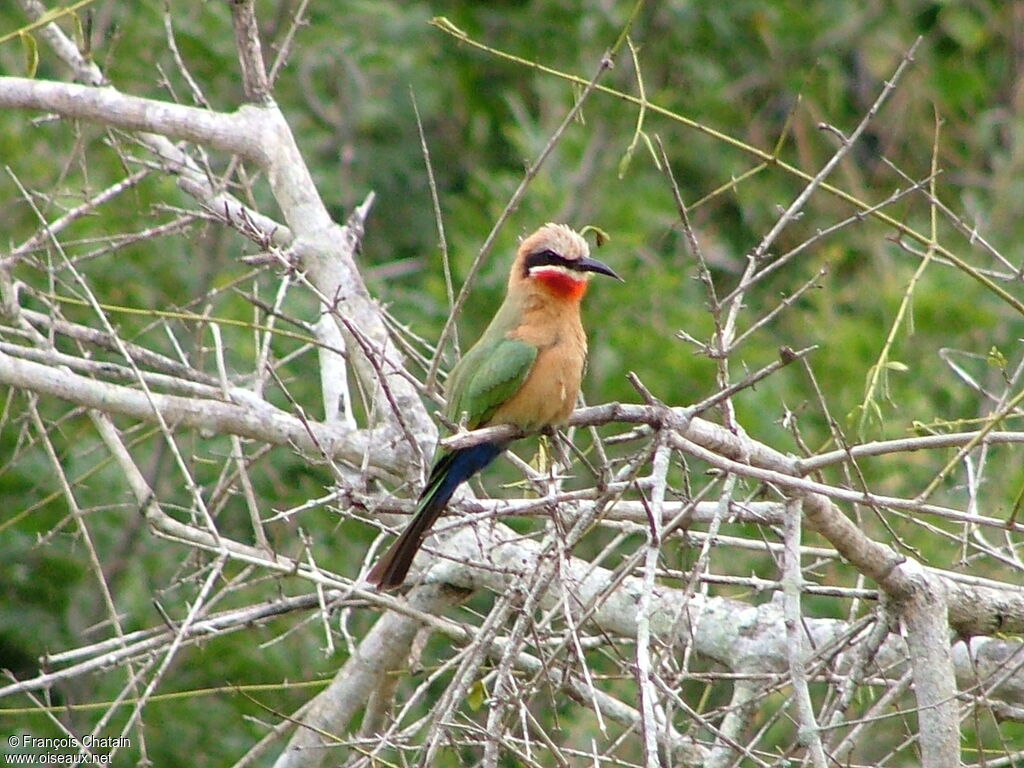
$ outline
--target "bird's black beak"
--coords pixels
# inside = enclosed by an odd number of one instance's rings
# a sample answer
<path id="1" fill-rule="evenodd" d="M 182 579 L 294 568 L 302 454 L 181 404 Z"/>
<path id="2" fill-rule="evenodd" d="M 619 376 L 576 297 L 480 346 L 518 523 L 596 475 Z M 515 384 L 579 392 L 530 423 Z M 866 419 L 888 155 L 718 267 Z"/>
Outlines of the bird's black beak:
<path id="1" fill-rule="evenodd" d="M 608 266 L 597 260 L 589 257 L 585 257 L 577 261 L 573 264 L 574 268 L 580 271 L 592 272 L 605 275 L 619 280 L 625 283 L 624 279 Z"/>

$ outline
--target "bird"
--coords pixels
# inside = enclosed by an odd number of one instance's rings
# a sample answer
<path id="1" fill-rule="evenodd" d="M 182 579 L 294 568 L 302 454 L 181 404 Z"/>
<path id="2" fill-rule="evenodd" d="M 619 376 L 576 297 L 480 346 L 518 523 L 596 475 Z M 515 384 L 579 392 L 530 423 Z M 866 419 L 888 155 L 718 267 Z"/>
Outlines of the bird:
<path id="1" fill-rule="evenodd" d="M 588 342 L 581 322 L 580 305 L 593 273 L 623 280 L 612 268 L 591 257 L 588 244 L 583 236 L 565 224 L 547 223 L 521 241 L 510 271 L 505 299 L 482 335 L 455 366 L 447 380 L 445 417 L 452 423 L 464 424 L 469 430 L 498 425 L 512 425 L 524 432 L 534 432 L 566 422 L 576 403 L 586 360 Z M 419 497 L 413 519 L 365 578 L 380 591 L 394 590 L 402 584 L 424 539 L 458 487 L 502 454 L 512 440 L 494 440 L 455 450 L 439 448 L 428 479 Z"/>

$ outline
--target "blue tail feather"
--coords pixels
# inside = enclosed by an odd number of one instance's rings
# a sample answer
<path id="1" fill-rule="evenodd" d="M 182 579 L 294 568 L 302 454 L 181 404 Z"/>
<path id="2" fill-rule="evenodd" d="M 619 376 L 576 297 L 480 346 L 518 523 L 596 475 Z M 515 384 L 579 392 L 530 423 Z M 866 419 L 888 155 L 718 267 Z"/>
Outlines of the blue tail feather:
<path id="1" fill-rule="evenodd" d="M 506 449 L 507 442 L 497 443 L 484 443 L 443 454 L 433 465 L 429 479 L 419 499 L 416 512 L 411 522 L 367 576 L 369 582 L 377 585 L 379 589 L 393 589 L 401 584 L 424 537 L 460 485 L 489 464 Z"/>
<path id="2" fill-rule="evenodd" d="M 443 508 L 460 485 L 485 467 L 504 451 L 505 444 L 483 443 L 463 449 L 454 451 L 445 455 L 435 463 L 426 487 L 420 497 L 421 508 Z"/>

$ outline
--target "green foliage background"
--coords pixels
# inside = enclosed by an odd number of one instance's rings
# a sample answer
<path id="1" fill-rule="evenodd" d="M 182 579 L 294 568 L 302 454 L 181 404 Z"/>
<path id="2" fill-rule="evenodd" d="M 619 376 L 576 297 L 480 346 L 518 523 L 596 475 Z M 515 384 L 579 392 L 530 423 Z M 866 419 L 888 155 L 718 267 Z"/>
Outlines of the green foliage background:
<path id="1" fill-rule="evenodd" d="M 900 2 L 848 3 L 834 0 L 702 3 L 646 3 L 631 32 L 647 99 L 694 125 L 648 111 L 642 129 L 665 148 L 691 216 L 720 296 L 735 287 L 749 254 L 806 182 L 773 165 L 723 190 L 760 162 L 737 144 L 759 148 L 813 175 L 838 147 L 821 122 L 849 135 L 918 36 L 923 37 L 912 64 L 858 145 L 829 180 L 867 204 L 878 203 L 912 179 L 925 178 L 937 154 L 937 195 L 1013 264 L 1021 263 L 1024 133 L 1020 10 L 1015 3 Z M 432 343 L 449 312 L 437 230 L 413 108 L 414 96 L 434 170 L 456 287 L 523 174 L 579 92 L 560 77 L 475 49 L 428 23 L 443 15 L 474 40 L 552 69 L 589 79 L 631 13 L 634 3 L 505 2 L 314 2 L 274 91 L 338 221 L 372 189 L 377 195 L 362 255 L 372 289 L 399 322 Z M 853 439 L 893 437 L 985 416 L 991 405 L 943 362 L 941 348 L 992 390 L 1021 359 L 1022 317 L 978 282 L 949 266 L 931 264 L 914 290 L 909 321 L 895 334 L 885 392 L 877 394 L 862 435 L 857 428 L 866 384 L 920 258 L 899 247 L 892 227 L 870 218 L 823 239 L 749 294 L 743 328 L 823 270 L 816 286 L 744 344 L 729 363 L 735 379 L 775 359 L 779 347 L 819 346 L 809 361 L 829 411 L 826 415 L 805 370 L 793 365 L 735 399 L 740 423 L 752 436 L 782 450 L 800 452 L 782 417 L 791 411 L 810 449 L 829 447 L 829 416 Z M 627 165 L 623 163 L 639 118 L 635 106 L 606 93 L 595 94 L 536 179 L 485 266 L 460 321 L 462 340 L 475 339 L 500 299 L 515 239 L 547 219 L 601 226 L 612 238 L 600 255 L 627 279 L 625 285 L 595 284 L 586 307 L 592 353 L 585 391 L 589 402 L 638 399 L 624 375 L 633 370 L 665 403 L 690 404 L 715 392 L 716 364 L 676 337 L 678 329 L 707 341 L 713 331 L 695 261 L 680 230 L 669 184 L 642 140 Z M 41 653 L 83 644 L 104 615 L 51 468 L 39 444 L 28 439 L 17 395 L 3 393 L 0 497 L 11 500 L 0 518 L 0 581 L 0 666 L 26 675 Z M 263 647 L 290 625 L 284 621 L 186 653 L 169 686 L 188 695 L 154 703 L 148 718 L 167 717 L 145 747 L 155 765 L 220 764 L 238 758 L 264 731 L 242 714 L 268 714 L 243 694 L 201 689 L 329 676 L 344 656 L 324 657 L 318 631 L 307 627 Z M 203 311 L 194 300 L 215 290 L 214 314 L 249 322 L 253 306 L 231 286 L 273 286 L 269 276 L 250 282 L 238 257 L 253 250 L 238 237 L 212 226 L 118 248 L 87 263 L 90 283 L 105 302 L 127 307 Z M 13 180 L 17 178 L 48 217 L 124 174 L 114 143 L 131 155 L 130 141 L 85 124 L 72 129 L 11 110 L 0 115 L 4 243 L 18 244 L 33 232 L 38 219 Z M 105 550 L 119 555 L 103 565 L 135 630 L 162 623 L 152 599 L 177 601 L 196 585 L 175 582 L 180 563 L 148 535 L 127 496 L 113 502 L 108 489 L 121 486 L 81 415 L 70 415 L 53 432 L 71 476 L 90 473 L 79 489 Z M 125 93 L 192 102 L 164 42 L 163 2 L 94 2 L 90 7 L 93 56 Z M 228 11 L 223 3 L 172 1 L 170 8 L 180 53 L 213 108 L 232 110 L 242 99 Z M 144 229 L 174 216 L 158 206 L 193 206 L 168 178 L 155 176 L 74 228 L 76 255 L 95 247 L 89 238 Z M 260 457 L 260 497 L 282 510 L 323 493 L 331 475 L 282 449 Z M 325 566 L 353 575 L 373 532 L 323 515 L 301 520 Z M 878 491 L 912 496 L 928 483 L 941 461 L 901 457 L 899 463 L 867 462 L 866 479 Z M 850 204 L 821 191 L 771 250 L 779 254 L 856 212 Z M 993 457 L 1005 465 L 981 491 L 986 514 L 1005 517 L 1024 480 L 1019 454 L 1003 448 Z M 909 524 L 899 531 L 935 565 L 952 567 L 958 547 Z M 306 355 L 284 371 L 290 394 L 306 406 L 316 402 L 315 361 Z M 885 209 L 893 218 L 927 236 L 932 226 L 927 198 L 916 193 Z M 937 241 L 979 267 L 997 267 L 946 220 L 937 222 Z M 118 315 L 124 336 L 172 352 L 153 317 Z M 151 434 L 150 469 L 165 495 L 189 503 Z M 635 96 L 639 73 L 626 49 L 601 84 Z M 54 690 L 53 703 L 106 702 L 121 684 L 99 680 L 95 688 Z M 260 3 L 266 41 L 279 41 L 295 3 Z M 16 36 L 0 44 L 0 73 L 25 74 L 26 49 Z M 254 696 L 278 712 L 291 711 L 311 692 L 281 688 Z M 247 537 L 243 506 L 233 501 L 221 518 L 227 532 Z M 25 26 L 12 4 L 0 6 L 0 36 Z M 40 42 L 39 79 L 67 77 Z M 20 728 L 51 735 L 52 725 L 28 712 L 17 714 Z M 240 332 L 230 348 L 239 362 L 251 356 L 252 336 Z M 275 543 L 293 552 L 297 527 L 279 523 Z M 964 488 L 954 479 L 943 489 L 943 503 L 963 504 Z M 228 445 L 195 437 L 194 454 L 226 452 Z M 206 343 L 192 323 L 177 328 L 195 350 Z M 311 320 L 314 304 L 294 298 L 289 311 Z M 819 616 L 837 613 L 831 602 L 810 603 Z M 33 283 L 42 274 L 27 267 L 14 277 Z M 973 563 L 971 568 L 1000 577 L 998 565 Z M 270 195 L 256 202 L 273 215 Z M 279 356 L 298 344 L 281 339 Z M 87 322 L 88 310 L 64 309 Z M 56 420 L 64 409 L 43 403 Z M 736 139 L 731 146 L 706 128 Z M 354 616 L 357 630 L 373 617 Z M 736 573 L 752 568 L 741 556 Z"/>

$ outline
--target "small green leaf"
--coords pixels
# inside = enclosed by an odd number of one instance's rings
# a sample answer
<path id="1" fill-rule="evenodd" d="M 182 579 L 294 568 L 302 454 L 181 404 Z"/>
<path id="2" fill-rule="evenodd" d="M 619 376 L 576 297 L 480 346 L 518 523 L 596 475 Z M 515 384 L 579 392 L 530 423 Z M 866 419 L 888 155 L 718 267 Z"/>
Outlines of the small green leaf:
<path id="1" fill-rule="evenodd" d="M 585 237 L 589 234 L 594 234 L 596 247 L 603 247 L 611 238 L 609 234 L 606 231 L 595 225 L 587 224 L 580 230 L 580 234 Z"/>
<path id="2" fill-rule="evenodd" d="M 486 702 L 486 688 L 481 680 L 477 680 L 471 687 L 467 696 L 467 704 L 471 711 L 480 711 L 484 706 Z"/>
<path id="3" fill-rule="evenodd" d="M 992 346 L 987 355 L 987 360 L 990 365 L 1002 371 L 1005 371 L 1007 366 L 1007 360 L 1000 350 L 996 346 Z"/>
<path id="4" fill-rule="evenodd" d="M 542 435 L 538 440 L 537 452 L 534 457 L 531 463 L 538 472 L 542 473 L 547 472 L 551 464 L 551 459 L 550 446 L 546 437 Z"/>
<path id="5" fill-rule="evenodd" d="M 92 11 L 87 9 L 87 15 L 84 25 L 81 15 L 74 12 L 70 14 L 74 24 L 74 37 L 76 44 L 79 49 L 87 58 L 91 56 L 91 43 Z"/>
<path id="6" fill-rule="evenodd" d="M 886 368 L 899 372 L 906 372 L 910 369 L 908 366 L 900 362 L 896 361 L 888 361 L 884 364 Z"/>
<path id="7" fill-rule="evenodd" d="M 23 32 L 18 36 L 21 38 L 23 49 L 25 54 L 26 70 L 27 77 L 34 78 L 38 69 L 39 61 L 39 56 L 37 43 L 32 35 Z"/>
<path id="8" fill-rule="evenodd" d="M 626 150 L 619 162 L 617 172 L 617 178 L 621 180 L 625 175 L 631 162 L 635 147 L 635 144 L 631 144 Z"/>

